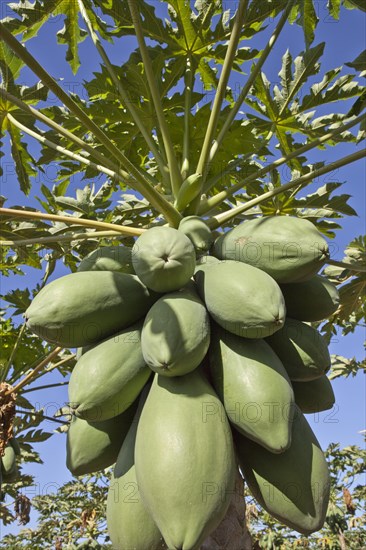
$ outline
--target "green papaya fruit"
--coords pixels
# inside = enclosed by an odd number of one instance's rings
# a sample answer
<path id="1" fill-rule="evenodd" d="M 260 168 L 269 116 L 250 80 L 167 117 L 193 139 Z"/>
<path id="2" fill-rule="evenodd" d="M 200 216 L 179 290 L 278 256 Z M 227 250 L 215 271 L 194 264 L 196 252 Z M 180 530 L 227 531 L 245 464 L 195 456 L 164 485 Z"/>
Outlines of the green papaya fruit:
<path id="1" fill-rule="evenodd" d="M 298 320 L 311 322 L 323 320 L 329 317 L 338 308 L 339 302 L 339 294 L 335 285 L 320 275 L 316 275 L 307 281 L 280 285 L 285 299 L 287 314 L 290 317 Z"/>
<path id="2" fill-rule="evenodd" d="M 236 429 L 246 436 L 274 453 L 282 452 L 289 447 L 291 440 L 291 432 L 294 407 L 294 396 L 290 381 L 283 365 L 271 348 L 264 340 L 258 339 L 254 340 L 239 337 L 224 330 L 216 325 L 213 329 L 209 356 L 211 376 L 214 387 L 224 406 L 229 419 Z"/>
<path id="3" fill-rule="evenodd" d="M 335 402 L 335 398 L 332 386 L 330 381 L 326 375 L 324 375 L 317 379 L 305 382 L 292 382 L 295 397 L 295 401 L 303 413 L 312 413 L 324 411 L 332 408 Z"/>
<path id="4" fill-rule="evenodd" d="M 322 376 L 329 370 L 331 363 L 331 359 L 326 342 L 322 335 L 314 328 L 307 324 L 287 317 L 284 327 L 274 334 L 267 338 L 267 341 L 278 356 L 282 362 L 291 380 L 298 381 L 306 381 L 313 380 Z"/>
<path id="5" fill-rule="evenodd" d="M 142 320 L 134 325 L 123 330 L 83 353 L 77 362 L 71 374 L 68 387 L 69 401 L 75 415 L 91 422 L 106 420 L 120 414 L 125 410 L 135 401 L 151 374 L 151 370 L 146 366 L 142 352 L 141 342 Z"/>
<path id="6" fill-rule="evenodd" d="M 157 292 L 169 292 L 177 290 L 186 285 L 192 276 L 195 268 L 196 257 L 194 248 L 189 238 L 180 231 L 172 228 L 163 226 L 151 228 L 144 233 L 136 240 L 132 250 L 132 262 L 136 273 L 143 283 L 149 288 Z"/>
<path id="7" fill-rule="evenodd" d="M 89 254 L 80 262 L 77 271 L 113 271 L 134 274 L 134 270 L 132 264 L 132 249 L 120 244 L 119 246 L 108 246 L 100 247 Z"/>
<path id="8" fill-rule="evenodd" d="M 223 328 L 235 334 L 248 338 L 262 338 L 270 335 L 282 328 L 285 317 L 285 308 L 283 296 L 277 283 L 266 273 L 252 266 L 234 261 L 226 261 L 201 267 L 194 275 L 199 293 L 213 319 Z"/>
<path id="9" fill-rule="evenodd" d="M 18 440 L 14 437 L 9 440 L 10 445 L 13 447 L 13 448 L 16 455 L 20 455 L 21 453 L 21 449 Z"/>
<path id="10" fill-rule="evenodd" d="M 197 256 L 201 255 L 209 250 L 213 242 L 212 232 L 208 226 L 203 219 L 198 216 L 187 216 L 182 219 L 178 227 L 178 230 L 184 233 L 191 241 L 195 249 Z"/>
<path id="11" fill-rule="evenodd" d="M 73 415 L 67 432 L 66 459 L 66 466 L 73 475 L 77 476 L 96 472 L 104 469 L 115 463 L 122 444 L 132 423 L 137 406 L 134 404 L 120 415 L 106 421 L 90 423 Z"/>
<path id="12" fill-rule="evenodd" d="M 165 294 L 154 304 L 147 314 L 143 326 L 141 338 L 142 351 L 146 364 L 154 371 L 165 376 L 180 376 L 188 373 L 200 365 L 208 350 L 210 339 L 210 323 L 208 313 L 204 305 L 196 293 L 192 291 L 191 287 L 186 287 L 178 291 Z"/>
<path id="13" fill-rule="evenodd" d="M 5 448 L 4 453 L 4 454 L 1 458 L 1 468 L 4 480 L 5 482 L 5 476 L 11 475 L 14 471 L 16 468 L 16 455 L 14 449 L 10 443 L 8 443 Z"/>
<path id="14" fill-rule="evenodd" d="M 156 374 L 139 421 L 136 438 L 135 453 L 136 476 L 143 500 L 163 537 L 169 549 L 193 550 L 198 548 L 203 541 L 218 525 L 226 514 L 234 487 L 236 467 L 231 431 L 222 405 L 214 391 L 200 371 L 196 370 L 184 376 L 168 378 Z"/>
<path id="15" fill-rule="evenodd" d="M 308 423 L 299 409 L 296 409 L 293 424 L 291 446 L 281 454 L 274 454 L 238 433 L 234 434 L 239 464 L 249 488 L 257 502 L 272 516 L 282 523 L 304 535 L 308 535 L 318 530 L 323 526 L 326 515 L 329 498 L 330 486 L 330 478 L 326 461 L 323 453 L 317 440 Z"/>
<path id="16" fill-rule="evenodd" d="M 30 330 L 49 342 L 54 342 L 63 347 L 79 347 L 95 343 L 112 334 L 132 324 L 145 315 L 153 302 L 157 299 L 135 275 L 122 273 L 103 271 L 90 272 L 85 271 L 64 276 L 49 283 L 38 293 L 25 313 L 27 325 Z"/>
<path id="17" fill-rule="evenodd" d="M 166 548 L 160 533 L 145 505 L 140 494 L 137 482 L 134 455 L 136 435 L 138 423 L 146 396 L 139 401 L 139 407 L 118 455 L 108 492 L 106 513 L 108 533 L 112 543 L 114 550 L 125 550 L 129 549 L 140 550 L 155 550 Z"/>
<path id="18" fill-rule="evenodd" d="M 285 283 L 307 280 L 317 273 L 329 257 L 329 252 L 327 243 L 315 226 L 309 220 L 288 216 L 271 216 L 246 221 L 219 237 L 214 243 L 213 252 L 219 259 L 236 260 L 252 265 L 268 273 L 278 282 Z"/>

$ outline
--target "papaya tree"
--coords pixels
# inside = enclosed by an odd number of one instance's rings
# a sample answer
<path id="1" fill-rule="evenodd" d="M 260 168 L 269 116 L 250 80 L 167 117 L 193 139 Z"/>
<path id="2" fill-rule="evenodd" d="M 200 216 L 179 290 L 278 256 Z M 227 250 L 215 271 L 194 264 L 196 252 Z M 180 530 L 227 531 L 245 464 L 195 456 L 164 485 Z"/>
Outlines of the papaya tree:
<path id="1" fill-rule="evenodd" d="M 252 544 L 244 523 L 243 476 L 259 504 L 276 519 L 305 536 L 321 528 L 326 517 L 330 487 L 329 471 L 321 448 L 303 414 L 333 407 L 334 396 L 329 377 L 356 375 L 362 365 L 356 359 L 329 355 L 328 345 L 333 335 L 353 333 L 364 321 L 365 237 L 353 234 L 341 257 L 333 257 L 332 239 L 342 234 L 341 220 L 357 215 L 335 173 L 364 159 L 365 51 L 342 59 L 337 67 L 321 68 L 327 53 L 325 40 L 319 42 L 324 22 L 363 17 L 363 3 L 354 0 L 330 1 L 321 15 L 315 2 L 296 0 L 213 2 L 121 0 L 24 0 L 3 3 L 0 26 L 0 108 L 3 186 L 1 231 L 2 273 L 16 282 L 4 293 L 0 401 L 0 449 L 4 487 L 16 500 L 22 522 L 27 520 L 29 504 L 20 491 L 33 481 L 19 470 L 19 463 L 42 461 L 32 444 L 52 437 L 42 426 L 49 414 L 28 400 L 27 391 L 68 388 L 67 405 L 50 418 L 67 429 L 67 465 L 74 476 L 100 471 L 116 462 L 108 497 L 109 528 L 114 546 L 121 548 L 139 538 L 140 547 L 199 548 L 244 548 Z M 296 51 L 278 50 L 288 34 L 296 37 Z M 139 506 L 127 506 L 126 485 L 135 489 Z M 58 46 L 51 57 L 45 46 L 56 38 Z M 120 516 L 135 517 L 120 529 Z M 66 48 L 65 63 L 58 56 Z M 52 382 L 42 382 L 53 371 Z"/>

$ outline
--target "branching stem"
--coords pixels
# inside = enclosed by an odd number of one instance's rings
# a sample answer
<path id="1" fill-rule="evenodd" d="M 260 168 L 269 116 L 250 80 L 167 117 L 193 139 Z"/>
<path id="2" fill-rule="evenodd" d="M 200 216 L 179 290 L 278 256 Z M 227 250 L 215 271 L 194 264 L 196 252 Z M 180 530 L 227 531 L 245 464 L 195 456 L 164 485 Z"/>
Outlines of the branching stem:
<path id="1" fill-rule="evenodd" d="M 248 94 L 250 89 L 278 38 L 285 24 L 294 3 L 294 0 L 289 0 L 285 9 L 274 31 L 252 71 L 236 102 L 230 111 L 226 120 L 217 138 L 214 142 L 209 153 L 208 162 L 212 162 L 213 159 L 217 151 L 224 139 L 241 106 L 245 100 Z"/>
<path id="2" fill-rule="evenodd" d="M 40 417 L 45 420 L 49 420 L 54 422 L 57 423 L 65 425 L 69 424 L 69 422 L 61 420 L 56 419 L 56 418 L 44 415 L 42 413 L 35 411 L 27 411 L 16 409 L 16 414 L 22 414 Z"/>
<path id="3" fill-rule="evenodd" d="M 366 267 L 364 266 L 358 266 L 351 263 L 348 263 L 340 261 L 329 259 L 326 263 L 337 267 L 344 268 L 351 271 L 365 273 L 366 271 Z"/>
<path id="4" fill-rule="evenodd" d="M 113 143 L 104 132 L 88 115 L 57 83 L 37 61 L 30 53 L 7 29 L 0 21 L 0 37 L 14 52 L 41 80 L 56 96 L 77 118 L 87 130 L 91 132 L 119 163 L 135 180 L 134 184 L 130 183 L 130 187 L 141 193 L 156 208 L 160 211 L 171 225 L 176 226 L 181 218 L 180 214 L 174 208 L 158 191 L 154 189 L 141 171 L 132 164 L 129 160 Z"/>
<path id="5" fill-rule="evenodd" d="M 236 14 L 226 53 L 215 96 L 203 143 L 199 160 L 197 165 L 196 172 L 203 175 L 202 183 L 203 185 L 209 168 L 208 164 L 213 137 L 214 136 L 221 111 L 222 104 L 226 94 L 227 86 L 241 33 L 247 11 L 248 0 L 240 0 Z"/>
<path id="6" fill-rule="evenodd" d="M 346 124 L 340 126 L 328 132 L 322 136 L 316 139 L 311 141 L 302 147 L 297 149 L 284 157 L 280 158 L 249 176 L 242 182 L 240 182 L 206 200 L 204 207 L 204 209 L 200 210 L 200 214 L 203 214 L 207 212 L 211 209 L 217 206 L 227 198 L 242 189 L 246 188 L 247 184 L 257 179 L 262 177 L 274 169 L 318 146 L 332 138 L 356 125 L 366 119 L 366 115 L 364 114 L 355 118 Z M 214 185 L 215 181 L 211 184 Z"/>
<path id="7" fill-rule="evenodd" d="M 194 72 L 192 66 L 192 61 L 191 56 L 188 56 L 186 61 L 185 84 L 185 99 L 184 122 L 183 152 L 183 158 L 181 170 L 182 176 L 182 180 L 185 180 L 190 174 L 190 120 L 192 105 L 192 98 L 194 79 Z"/>
<path id="8" fill-rule="evenodd" d="M 124 237 L 121 233 L 114 231 L 94 231 L 96 232 L 89 231 L 91 232 L 79 233 L 74 232 L 70 235 L 58 235 L 46 237 L 42 237 L 29 239 L 22 239 L 16 240 L 0 241 L 0 246 L 8 246 L 13 247 L 30 245 L 37 244 L 43 244 L 57 242 L 71 242 L 75 240 L 82 240 L 104 238 L 112 237 L 115 238 L 120 238 Z"/>
<path id="9" fill-rule="evenodd" d="M 111 230 L 116 231 L 124 235 L 135 236 L 141 235 L 145 230 L 143 229 L 127 227 L 115 224 L 113 224 L 69 216 L 50 214 L 46 213 L 4 208 L 0 208 L 0 214 L 7 216 L 28 219 L 48 220 L 61 222 L 93 228 Z"/>
<path id="10" fill-rule="evenodd" d="M 24 386 L 28 384 L 36 378 L 38 373 L 56 356 L 62 351 L 62 347 L 56 347 L 47 355 L 45 359 L 44 359 L 29 373 L 14 387 L 12 388 L 11 392 L 19 393 L 19 392 Z"/>
<path id="11" fill-rule="evenodd" d="M 55 387 L 67 386 L 69 382 L 67 381 L 63 381 L 65 382 L 62 382 L 51 384 L 36 386 L 32 387 L 28 389 L 23 390 L 22 394 L 29 393 L 40 390 L 47 389 Z"/>
<path id="12" fill-rule="evenodd" d="M 362 149 L 350 155 L 349 155 L 309 173 L 279 187 L 275 188 L 228 211 L 213 217 L 205 221 L 211 229 L 215 229 L 223 225 L 240 214 L 252 208 L 257 205 L 262 203 L 276 195 L 297 186 L 301 187 L 309 183 L 314 179 L 339 168 L 353 162 L 357 161 L 366 156 L 366 150 Z"/>
<path id="13" fill-rule="evenodd" d="M 78 0 L 78 4 L 80 9 L 81 14 L 86 24 L 89 34 L 105 65 L 113 83 L 123 101 L 124 106 L 128 109 L 133 119 L 155 158 L 161 174 L 166 184 L 169 180 L 168 175 L 168 170 L 164 163 L 162 158 L 152 137 L 147 130 L 145 125 L 133 103 L 129 97 L 122 83 L 118 77 L 108 56 L 102 45 L 100 40 L 97 34 L 94 30 L 87 12 L 85 8 L 83 0 Z"/>
<path id="14" fill-rule="evenodd" d="M 128 0 L 128 3 L 141 55 L 150 89 L 151 95 L 165 148 L 171 180 L 171 185 L 174 196 L 176 197 L 182 182 L 181 175 L 171 139 L 168 126 L 165 117 L 154 72 L 145 41 L 142 25 L 137 3 L 135 0 Z"/>

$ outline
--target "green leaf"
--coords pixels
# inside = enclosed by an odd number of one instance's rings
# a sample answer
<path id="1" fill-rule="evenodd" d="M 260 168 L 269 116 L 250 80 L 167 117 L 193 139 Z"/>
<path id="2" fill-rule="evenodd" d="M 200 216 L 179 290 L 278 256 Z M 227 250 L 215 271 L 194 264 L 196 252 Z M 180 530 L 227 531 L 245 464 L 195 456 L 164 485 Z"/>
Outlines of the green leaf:
<path id="1" fill-rule="evenodd" d="M 352 10 L 355 9 L 359 9 L 363 11 L 366 11 L 366 7 L 364 2 L 362 1 L 364 0 L 343 0 L 343 3 L 344 7 L 345 7 Z"/>
<path id="2" fill-rule="evenodd" d="M 57 12 L 58 14 L 63 13 L 66 15 L 64 28 L 57 32 L 57 39 L 59 44 L 67 45 L 66 59 L 69 63 L 74 74 L 76 74 L 80 65 L 80 61 L 78 53 L 78 46 L 88 35 L 87 31 L 80 28 L 78 23 L 79 9 L 77 0 L 64 0 Z"/>
<path id="3" fill-rule="evenodd" d="M 312 43 L 314 39 L 315 34 L 315 30 L 319 20 L 316 13 L 313 0 L 299 0 L 291 16 L 292 20 L 296 20 L 296 23 L 300 25 L 303 29 L 306 46 L 308 49 Z M 298 17 L 296 19 L 296 14 Z"/>
<path id="4" fill-rule="evenodd" d="M 344 63 L 348 66 L 355 69 L 355 70 L 360 72 L 363 73 L 366 71 L 366 50 L 364 50 L 351 62 Z"/>
<path id="5" fill-rule="evenodd" d="M 327 6 L 330 14 L 335 20 L 339 20 L 340 11 L 341 5 L 341 0 L 328 0 Z"/>
<path id="6" fill-rule="evenodd" d="M 11 153 L 14 161 L 19 184 L 21 189 L 24 194 L 28 195 L 31 189 L 30 178 L 35 176 L 37 173 L 34 167 L 35 165 L 35 161 L 31 155 L 29 154 L 27 144 L 22 141 L 20 131 L 16 128 L 12 128 L 8 128 L 11 144 Z"/>

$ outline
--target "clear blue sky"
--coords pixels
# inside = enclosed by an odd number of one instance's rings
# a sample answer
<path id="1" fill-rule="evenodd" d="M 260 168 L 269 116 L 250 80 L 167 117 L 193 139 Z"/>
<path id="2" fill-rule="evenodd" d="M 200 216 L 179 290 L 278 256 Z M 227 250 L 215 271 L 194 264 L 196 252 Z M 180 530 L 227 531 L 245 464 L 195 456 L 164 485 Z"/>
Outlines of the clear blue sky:
<path id="1" fill-rule="evenodd" d="M 336 406 L 333 410 L 317 415 L 307 415 L 322 446 L 326 447 L 329 442 L 340 442 L 342 446 L 353 444 L 362 445 L 361 430 L 365 429 L 365 377 L 360 373 L 356 378 L 336 380 L 333 384 L 336 397 Z M 326 7 L 326 0 L 316 2 L 320 20 L 315 43 L 326 41 L 325 54 L 322 63 L 321 73 L 331 68 L 353 60 L 365 47 L 365 17 L 360 11 L 343 11 L 341 23 L 330 20 Z M 98 70 L 97 56 L 89 41 L 85 41 L 80 47 L 82 67 L 75 77 L 64 62 L 65 49 L 56 44 L 56 32 L 63 26 L 57 17 L 38 38 L 27 43 L 27 47 L 55 78 L 63 78 L 64 88 L 81 93 L 83 79 L 91 77 L 93 71 Z M 330 181 L 340 181 L 345 182 L 341 192 L 353 195 L 350 203 L 358 213 L 358 218 L 351 218 L 342 222 L 343 228 L 332 243 L 334 259 L 341 259 L 344 248 L 352 238 L 365 232 L 365 161 L 359 161 L 315 182 L 313 188 Z M 26 466 L 23 471 L 35 475 L 35 486 L 25 492 L 29 496 L 48 493 L 71 477 L 65 465 L 65 435 L 56 434 L 51 440 L 36 446 L 45 462 L 44 466 Z M 283 55 L 288 47 L 294 57 L 303 50 L 303 41 L 300 28 L 295 25 L 286 30 L 280 38 L 272 54 L 264 66 L 264 71 L 273 82 L 277 81 Z M 41 183 L 52 186 L 54 173 L 51 168 L 35 182 L 31 197 L 25 197 L 19 192 L 16 178 L 9 167 L 8 177 L 1 184 L 0 193 L 8 198 L 6 206 L 21 205 L 40 208 L 35 198 Z M 359 329 L 354 335 L 336 338 L 331 342 L 331 353 L 362 359 L 364 334 Z M 45 414 L 51 415 L 68 400 L 66 387 L 49 391 L 35 392 L 28 395 L 37 406 L 46 408 Z M 16 287 L 34 286 L 42 276 L 41 272 L 30 269 L 27 277 L 12 277 L 12 281 L 3 278 L 1 292 L 5 292 Z M 311 159 L 332 161 L 351 152 L 353 146 L 344 145 L 325 151 L 316 151 Z M 113 62 L 122 63 L 131 43 L 129 39 L 113 49 L 108 47 Z M 24 83 L 35 82 L 26 69 L 22 74 Z M 14 525 L 9 528 L 0 527 L 0 534 L 18 531 Z M 52 275 L 53 279 L 65 273 L 65 268 L 61 267 Z M 43 383 L 51 383 L 58 377 L 52 372 Z M 4 150 L 6 156 L 2 163 L 9 161 L 10 153 L 6 143 Z M 50 430 L 58 426 L 46 421 L 43 428 Z M 273 22 L 260 39 L 261 44 L 273 27 Z M 239 81 L 235 74 L 231 84 L 234 90 Z M 70 190 L 86 183 L 75 180 Z M 36 155 L 38 147 L 33 145 L 29 150 Z M 347 111 L 349 103 L 340 106 L 343 112 Z"/>

